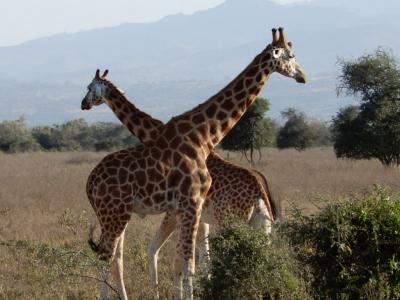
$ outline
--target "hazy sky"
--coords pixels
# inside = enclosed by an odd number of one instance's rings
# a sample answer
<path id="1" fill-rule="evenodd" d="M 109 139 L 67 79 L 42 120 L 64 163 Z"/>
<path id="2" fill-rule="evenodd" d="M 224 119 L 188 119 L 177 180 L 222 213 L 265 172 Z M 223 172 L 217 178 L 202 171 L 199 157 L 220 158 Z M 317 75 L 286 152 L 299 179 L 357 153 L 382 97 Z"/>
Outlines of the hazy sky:
<path id="1" fill-rule="evenodd" d="M 223 0 L 14 0 L 10 1 L 4 0 L 0 0 L 1 5 L 0 16 L 0 46 L 6 46 L 20 43 L 32 39 L 63 32 L 74 32 L 82 30 L 101 27 L 114 26 L 122 23 L 131 22 L 141 22 L 154 21 L 164 16 L 181 12 L 187 14 L 213 7 L 225 1 Z M 300 0 L 274 0 L 280 3 L 288 3 L 302 1 Z"/>

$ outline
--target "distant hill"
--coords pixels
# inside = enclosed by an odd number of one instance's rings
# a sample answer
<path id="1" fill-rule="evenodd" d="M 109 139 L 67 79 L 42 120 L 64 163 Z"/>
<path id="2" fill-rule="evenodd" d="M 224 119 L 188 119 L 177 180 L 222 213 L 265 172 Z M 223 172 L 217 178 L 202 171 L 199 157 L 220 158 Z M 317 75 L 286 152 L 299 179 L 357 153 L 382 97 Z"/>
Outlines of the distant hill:
<path id="1" fill-rule="evenodd" d="M 229 0 L 217 7 L 190 15 L 172 15 L 154 23 L 126 24 L 115 27 L 84 31 L 72 34 L 60 34 L 30 41 L 20 45 L 0 48 L 0 119 L 18 118 L 23 113 L 31 123 L 52 123 L 82 116 L 90 120 L 111 120 L 114 116 L 104 107 L 89 113 L 79 111 L 79 103 L 96 68 L 109 68 L 111 79 L 124 90 L 138 106 L 165 120 L 203 101 L 216 92 L 245 67 L 251 60 L 270 40 L 270 28 L 281 25 L 285 26 L 288 38 L 294 42 L 296 56 L 311 79 L 310 84 L 303 86 L 298 85 L 288 79 L 274 75 L 269 85 L 262 93 L 272 101 L 271 112 L 273 117 L 277 117 L 280 110 L 289 106 L 295 106 L 318 118 L 327 119 L 341 106 L 349 103 L 352 99 L 340 100 L 336 98 L 335 85 L 337 70 L 335 63 L 338 57 L 356 57 L 381 45 L 390 46 L 397 55 L 400 49 L 400 4 L 393 0 L 386 0 L 391 13 L 386 13 L 384 1 L 370 6 L 363 1 L 325 0 L 288 5 L 281 5 L 265 0 Z M 357 11 L 353 2 L 363 7 Z M 378 13 L 371 14 L 375 6 Z"/>

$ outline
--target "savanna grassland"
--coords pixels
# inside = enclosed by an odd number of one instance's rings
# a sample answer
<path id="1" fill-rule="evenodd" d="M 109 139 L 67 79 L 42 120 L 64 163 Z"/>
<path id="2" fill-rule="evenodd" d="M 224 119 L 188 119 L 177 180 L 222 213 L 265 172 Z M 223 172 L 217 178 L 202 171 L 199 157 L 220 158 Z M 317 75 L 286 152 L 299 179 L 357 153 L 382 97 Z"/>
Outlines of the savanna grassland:
<path id="1" fill-rule="evenodd" d="M 96 299 L 98 292 L 98 271 L 101 266 L 86 244 L 88 223 L 94 217 L 85 193 L 85 187 L 87 176 L 95 165 L 107 153 L 76 152 L 64 153 L 37 153 L 24 154 L 0 154 L 0 299 Z M 355 194 L 361 194 L 371 190 L 373 184 L 385 185 L 396 191 L 400 191 L 400 174 L 398 169 L 383 168 L 378 161 L 358 161 L 336 160 L 333 151 L 329 149 L 315 149 L 299 152 L 292 150 L 279 151 L 274 149 L 263 150 L 263 157 L 255 167 L 266 175 L 275 198 L 282 202 L 284 213 L 288 214 L 294 205 L 303 209 L 310 214 L 325 203 L 320 199 L 333 200 Z M 153 295 L 147 274 L 146 251 L 148 242 L 154 234 L 162 216 L 149 216 L 144 219 L 134 216 L 129 224 L 125 240 L 125 281 L 130 299 L 151 299 Z M 172 238 L 160 253 L 159 268 L 162 299 L 171 298 L 172 288 L 172 271 L 174 243 Z M 231 159 L 247 165 L 245 161 L 239 161 L 240 155 L 230 154 Z"/>

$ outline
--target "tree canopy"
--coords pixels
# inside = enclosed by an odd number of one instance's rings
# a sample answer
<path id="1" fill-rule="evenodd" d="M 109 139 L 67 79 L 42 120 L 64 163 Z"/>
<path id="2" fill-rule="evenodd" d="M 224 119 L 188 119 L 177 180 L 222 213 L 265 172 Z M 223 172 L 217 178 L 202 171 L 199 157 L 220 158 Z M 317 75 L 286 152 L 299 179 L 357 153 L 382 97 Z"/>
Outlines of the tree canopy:
<path id="1" fill-rule="evenodd" d="M 293 108 L 289 108 L 281 112 L 282 118 L 286 119 L 286 123 L 279 129 L 277 137 L 277 146 L 279 149 L 290 148 L 294 148 L 297 150 L 303 150 L 312 145 L 312 130 L 308 124 L 304 113 L 297 110 Z"/>
<path id="2" fill-rule="evenodd" d="M 360 105 L 356 107 L 348 107 L 339 111 L 333 120 L 332 129 L 334 136 L 334 148 L 337 156 L 358 159 L 366 159 L 377 158 L 385 166 L 400 165 L 400 70 L 398 61 L 391 52 L 379 47 L 373 54 L 366 54 L 355 60 L 347 61 L 343 60 L 339 61 L 342 73 L 339 78 L 338 93 L 344 93 L 357 96 L 360 101 Z"/>
<path id="3" fill-rule="evenodd" d="M 264 98 L 257 98 L 255 101 L 245 113 L 239 121 L 225 137 L 221 142 L 220 145 L 224 150 L 237 151 L 245 153 L 250 151 L 249 161 L 253 162 L 253 154 L 254 150 L 258 150 L 264 146 L 272 145 L 274 140 L 275 132 L 275 127 L 271 119 L 264 116 L 269 109 L 269 101 Z"/>

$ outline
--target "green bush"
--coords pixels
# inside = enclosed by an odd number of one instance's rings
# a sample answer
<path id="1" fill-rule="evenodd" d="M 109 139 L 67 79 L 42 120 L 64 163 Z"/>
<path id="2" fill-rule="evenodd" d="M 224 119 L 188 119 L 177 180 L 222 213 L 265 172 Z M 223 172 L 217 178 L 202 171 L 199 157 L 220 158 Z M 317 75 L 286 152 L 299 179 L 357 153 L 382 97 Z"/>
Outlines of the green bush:
<path id="1" fill-rule="evenodd" d="M 44 150 L 49 150 L 54 149 L 58 147 L 57 141 L 55 138 L 56 134 L 55 133 L 55 129 L 48 126 L 38 126 L 33 128 L 32 127 L 31 133 L 33 137 L 40 145 Z"/>
<path id="2" fill-rule="evenodd" d="M 4 121 L 0 123 L 0 150 L 6 152 L 11 153 L 20 152 L 35 151 L 40 149 L 40 146 L 32 136 L 29 130 L 26 125 L 25 120 L 22 116 L 20 119 L 12 121 Z"/>
<path id="3" fill-rule="evenodd" d="M 300 260 L 309 267 L 311 275 L 310 279 L 315 299 L 400 299 L 400 202 L 398 197 L 393 197 L 384 188 L 377 186 L 371 194 L 360 198 L 356 197 L 329 204 L 317 215 L 307 217 L 299 215 L 287 222 L 282 228 L 282 232 L 286 234 L 296 248 Z"/>
<path id="4" fill-rule="evenodd" d="M 42 150 L 51 151 L 75 151 L 84 150 L 109 151 L 128 147 L 137 144 L 138 140 L 125 128 L 121 125 L 112 123 L 98 122 L 93 124 L 89 124 L 83 119 L 78 119 L 51 126 L 38 126 L 31 129 L 26 126 L 24 118 L 13 121 L 6 121 L 0 122 L 0 151 L 11 153 Z"/>
<path id="5" fill-rule="evenodd" d="M 266 237 L 261 231 L 255 230 L 243 223 L 232 221 L 222 227 L 216 235 L 210 237 L 210 252 L 211 260 L 207 269 L 211 278 L 206 273 L 200 280 L 200 299 L 308 299 L 299 280 L 295 275 L 297 266 L 290 255 L 290 251 L 283 244 L 276 241 L 270 243 Z"/>

